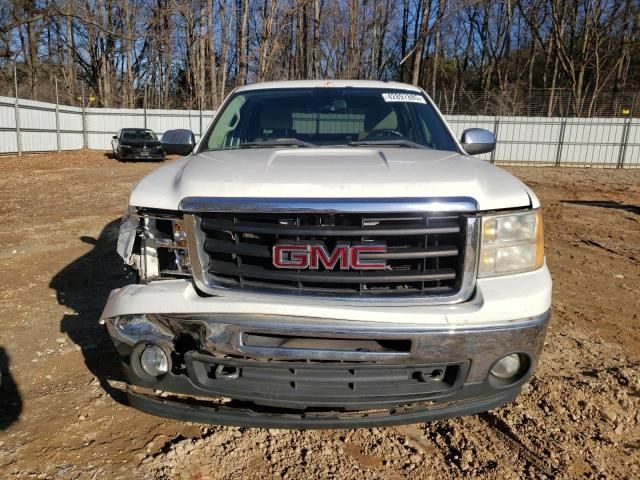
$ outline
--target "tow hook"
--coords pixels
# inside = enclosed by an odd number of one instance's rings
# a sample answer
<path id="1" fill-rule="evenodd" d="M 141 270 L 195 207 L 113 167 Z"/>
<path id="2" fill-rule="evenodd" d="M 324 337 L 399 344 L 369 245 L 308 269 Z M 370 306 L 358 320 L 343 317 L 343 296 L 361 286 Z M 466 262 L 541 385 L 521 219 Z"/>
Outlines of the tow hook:
<path id="1" fill-rule="evenodd" d="M 215 370 L 214 374 L 215 378 L 220 379 L 226 379 L 230 380 L 238 378 L 241 370 L 235 367 L 231 367 L 224 365 L 218 365 Z"/>
<path id="2" fill-rule="evenodd" d="M 444 369 L 434 369 L 432 370 L 422 371 L 418 371 L 414 373 L 414 377 L 420 382 L 433 382 L 442 381 L 444 377 Z"/>

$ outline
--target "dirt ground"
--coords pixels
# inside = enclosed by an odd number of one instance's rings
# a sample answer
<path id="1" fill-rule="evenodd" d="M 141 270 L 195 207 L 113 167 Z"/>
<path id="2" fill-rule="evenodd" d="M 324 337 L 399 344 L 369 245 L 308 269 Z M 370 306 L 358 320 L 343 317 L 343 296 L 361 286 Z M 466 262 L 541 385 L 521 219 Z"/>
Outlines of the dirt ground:
<path id="1" fill-rule="evenodd" d="M 109 291 L 126 282 L 115 248 L 118 224 L 131 186 L 158 163 L 120 163 L 97 151 L 62 154 L 0 158 L 0 359 L 4 391 L 0 395 L 0 478 L 128 479 L 301 478 L 450 478 L 473 477 L 492 479 L 527 478 L 640 478 L 640 171 L 523 168 L 511 169 L 540 195 L 544 209 L 548 262 L 554 278 L 553 318 L 538 372 L 513 404 L 476 416 L 402 427 L 349 430 L 307 431 L 244 429 L 180 423 L 150 416 L 123 405 L 118 383 L 120 376 L 109 340 L 97 322 Z"/>

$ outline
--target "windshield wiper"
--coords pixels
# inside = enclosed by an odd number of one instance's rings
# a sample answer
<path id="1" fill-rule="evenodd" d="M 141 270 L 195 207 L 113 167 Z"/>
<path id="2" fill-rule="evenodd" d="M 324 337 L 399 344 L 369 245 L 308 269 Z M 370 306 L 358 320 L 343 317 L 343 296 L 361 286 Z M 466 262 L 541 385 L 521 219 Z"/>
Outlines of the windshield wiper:
<path id="1" fill-rule="evenodd" d="M 242 143 L 237 146 L 239 148 L 265 147 L 282 146 L 294 146 L 311 148 L 318 147 L 315 144 L 298 139 L 294 138 L 278 138 L 278 139 L 247 142 Z"/>
<path id="2" fill-rule="evenodd" d="M 414 142 L 410 140 L 404 139 L 395 139 L 391 140 L 370 140 L 352 141 L 347 144 L 350 146 L 403 146 L 411 148 L 430 149 L 428 146 Z"/>

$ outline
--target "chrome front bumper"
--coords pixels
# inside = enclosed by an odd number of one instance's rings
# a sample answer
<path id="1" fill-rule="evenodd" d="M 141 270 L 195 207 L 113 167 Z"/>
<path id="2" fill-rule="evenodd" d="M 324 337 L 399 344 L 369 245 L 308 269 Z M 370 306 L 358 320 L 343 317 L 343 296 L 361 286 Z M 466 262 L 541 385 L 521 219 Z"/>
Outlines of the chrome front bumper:
<path id="1" fill-rule="evenodd" d="M 433 363 L 470 361 L 471 365 L 466 378 L 467 383 L 479 382 L 486 378 L 491 367 L 496 360 L 509 353 L 521 353 L 529 357 L 533 367 L 543 345 L 549 312 L 538 316 L 490 325 L 447 326 L 403 325 L 361 322 L 329 321 L 325 319 L 243 314 L 177 315 L 135 315 L 136 329 L 117 328 L 117 319 L 109 319 L 106 323 L 110 336 L 118 349 L 125 357 L 139 342 L 154 342 L 172 345 L 178 337 L 186 332 L 197 341 L 199 350 L 215 355 L 226 355 L 244 357 L 262 361 L 326 361 L 349 362 L 380 362 L 390 364 Z M 405 341 L 409 348 L 390 350 L 361 349 L 356 342 L 352 351 L 347 348 L 315 348 L 309 344 L 320 343 L 325 340 L 379 341 Z M 293 346 L 247 344 L 246 339 L 248 334 L 276 338 L 283 335 L 290 339 L 309 339 Z M 308 345 L 301 348 L 300 343 Z"/>
<path id="2" fill-rule="evenodd" d="M 134 388 L 129 395 L 132 406 L 151 413 L 191 421 L 253 426 L 278 426 L 298 428 L 318 428 L 399 424 L 476 413 L 511 401 L 531 375 L 543 346 L 549 316 L 548 312 L 538 316 L 495 324 L 459 327 L 336 321 L 326 319 L 234 314 L 184 315 L 138 315 L 122 319 L 108 318 L 105 324 L 122 360 L 127 380 Z M 142 374 L 139 365 L 140 352 L 150 342 L 171 351 L 174 369 L 156 379 Z M 514 382 L 499 382 L 488 373 L 497 360 L 510 353 L 519 353 L 526 361 L 526 367 Z M 411 382 L 416 373 L 441 369 L 452 378 L 439 385 Z M 361 350 L 358 342 L 372 342 L 396 347 Z M 261 346 L 255 339 L 283 338 L 288 341 Z M 375 385 L 376 367 L 382 371 L 379 391 L 366 388 Z M 317 348 L 326 341 L 345 340 L 335 348 Z M 160 390 L 174 396 L 171 400 L 159 397 L 150 392 Z M 383 410 L 387 414 L 370 416 L 370 409 Z M 345 371 L 355 375 L 347 384 L 344 379 Z M 388 381 L 389 372 L 404 378 Z M 316 411 L 334 410 L 330 418 Z M 211 405 L 202 405 L 202 398 L 211 399 Z M 216 377 L 223 370 L 235 374 Z M 231 403 L 218 403 L 220 398 L 231 399 Z M 318 375 L 322 378 L 317 385 L 312 384 Z"/>

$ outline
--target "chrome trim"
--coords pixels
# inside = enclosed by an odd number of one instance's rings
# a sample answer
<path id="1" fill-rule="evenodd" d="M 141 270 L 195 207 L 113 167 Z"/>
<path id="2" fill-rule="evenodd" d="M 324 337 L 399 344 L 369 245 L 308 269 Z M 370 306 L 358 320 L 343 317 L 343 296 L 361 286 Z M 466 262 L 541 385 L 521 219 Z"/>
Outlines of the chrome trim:
<path id="1" fill-rule="evenodd" d="M 345 321 L 332 319 L 254 314 L 151 314 L 145 315 L 147 321 L 163 332 L 169 331 L 176 335 L 184 331 L 199 332 L 202 349 L 213 354 L 243 355 L 259 360 L 321 360 L 344 361 L 383 361 L 394 364 L 459 362 L 471 360 L 471 367 L 466 382 L 482 381 L 495 361 L 504 355 L 512 353 L 524 353 L 530 357 L 533 367 L 543 345 L 550 314 L 549 310 L 539 315 L 505 322 L 455 325 L 446 324 L 426 325 Z M 322 337 L 361 340 L 390 340 L 399 339 L 411 341 L 411 351 L 404 353 L 347 351 L 307 348 L 265 347 L 247 346 L 242 339 L 244 333 L 312 337 Z M 117 320 L 113 318 L 107 321 L 110 334 L 116 340 L 130 345 L 145 340 L 144 334 L 136 339 L 119 335 L 119 331 L 111 325 Z"/>
<path id="2" fill-rule="evenodd" d="M 119 342 L 127 345 L 133 347 L 140 341 L 145 341 L 162 343 L 173 342 L 175 335 L 163 325 L 162 322 L 158 322 L 152 315 L 141 314 L 139 315 L 123 315 L 107 319 L 104 323 L 110 336 Z"/>
<path id="3" fill-rule="evenodd" d="M 201 218 L 196 215 L 185 214 L 184 219 L 184 226 L 187 233 L 187 243 L 190 254 L 194 281 L 198 289 L 207 294 L 243 298 L 252 297 L 257 299 L 261 297 L 273 299 L 274 296 L 283 296 L 289 298 L 299 298 L 308 302 L 327 303 L 327 302 L 375 305 L 438 305 L 459 303 L 470 299 L 474 291 L 477 275 L 480 233 L 479 222 L 479 217 L 473 216 L 466 216 L 465 234 L 464 264 L 461 272 L 462 277 L 460 290 L 452 295 L 441 295 L 427 296 L 417 295 L 376 297 L 372 296 L 346 295 L 321 292 L 309 292 L 298 294 L 290 292 L 279 292 L 275 289 L 261 288 L 250 288 L 245 289 L 231 286 L 208 272 L 209 257 L 204 250 L 204 233 L 200 227 Z M 402 211 L 397 208 L 393 212 Z"/>
<path id="4" fill-rule="evenodd" d="M 210 259 L 204 248 L 204 241 L 205 243 L 204 233 L 200 227 L 202 219 L 194 215 L 184 215 L 184 228 L 187 233 L 187 245 L 191 260 L 192 270 L 194 281 L 197 287 L 204 292 L 214 294 L 217 286 L 207 277 L 211 276 L 207 272 Z M 221 286 L 219 288 L 226 288 Z"/>
<path id="5" fill-rule="evenodd" d="M 467 197 L 421 198 L 349 198 L 325 199 L 303 198 L 265 198 L 195 197 L 187 197 L 180 202 L 179 209 L 184 212 L 194 213 L 217 212 L 239 213 L 243 212 L 286 213 L 375 213 L 402 212 L 465 213 L 478 211 L 478 204 L 474 199 Z"/>
<path id="6" fill-rule="evenodd" d="M 179 322 L 196 321 L 216 325 L 223 324 L 251 328 L 251 333 L 274 333 L 292 335 L 310 335 L 324 337 L 343 336 L 347 338 L 353 336 L 359 338 L 370 339 L 382 337 L 389 338 L 397 338 L 415 335 L 434 334 L 463 335 L 477 333 L 490 333 L 534 327 L 545 323 L 550 315 L 550 310 L 538 315 L 504 321 L 489 322 L 426 324 L 345 320 L 316 317 L 246 313 L 141 314 L 153 322 L 171 319 Z M 164 326 L 168 324 L 161 321 Z"/>

